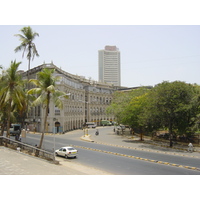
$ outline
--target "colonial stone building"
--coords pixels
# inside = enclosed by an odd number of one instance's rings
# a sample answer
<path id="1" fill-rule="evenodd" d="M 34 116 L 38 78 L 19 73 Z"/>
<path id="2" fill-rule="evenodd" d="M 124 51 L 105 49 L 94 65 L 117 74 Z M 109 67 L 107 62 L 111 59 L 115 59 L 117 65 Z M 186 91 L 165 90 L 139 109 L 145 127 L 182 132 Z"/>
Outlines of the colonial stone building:
<path id="1" fill-rule="evenodd" d="M 111 103 L 112 99 L 112 94 L 117 88 L 110 84 L 106 84 L 86 79 L 84 77 L 70 74 L 57 67 L 52 63 L 48 64 L 44 64 L 29 70 L 29 75 L 30 79 L 37 79 L 37 73 L 44 68 L 54 68 L 55 72 L 54 76 L 59 76 L 60 78 L 59 82 L 57 82 L 57 89 L 58 89 L 70 95 L 68 99 L 63 99 L 64 106 L 62 110 L 60 110 L 51 103 L 50 104 L 48 116 L 48 127 L 46 127 L 46 132 L 53 132 L 55 133 L 60 132 L 64 132 L 75 129 L 81 128 L 85 122 L 96 122 L 97 125 L 100 125 L 100 120 L 106 120 L 113 121 L 114 117 L 106 114 L 106 110 L 107 106 Z M 43 123 L 44 115 L 44 109 L 40 106 L 31 108 L 28 119 L 26 120 L 29 128 L 31 130 L 41 131 Z M 22 73 L 23 77 L 27 77 L 27 72 Z"/>

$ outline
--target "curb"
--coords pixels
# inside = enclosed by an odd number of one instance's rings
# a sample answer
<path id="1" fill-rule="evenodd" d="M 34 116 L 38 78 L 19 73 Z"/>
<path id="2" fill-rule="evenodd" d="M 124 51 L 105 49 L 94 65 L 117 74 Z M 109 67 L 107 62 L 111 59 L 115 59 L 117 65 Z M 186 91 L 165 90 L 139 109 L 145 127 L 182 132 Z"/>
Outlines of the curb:
<path id="1" fill-rule="evenodd" d="M 95 141 L 91 139 L 90 136 L 91 135 L 83 135 L 85 136 L 81 136 L 81 139 L 85 141 L 92 142 L 93 142 Z"/>
<path id="2" fill-rule="evenodd" d="M 163 152 L 159 150 L 151 150 L 142 148 L 134 147 L 120 145 L 110 144 L 102 142 L 98 142 L 94 141 L 96 144 L 100 144 L 110 146 L 120 147 L 121 148 L 132 149 L 144 151 L 151 152 L 162 153 L 172 155 L 176 155 L 185 157 L 200 158 L 197 156 L 189 155 L 185 155 L 180 153 L 168 152 Z"/>

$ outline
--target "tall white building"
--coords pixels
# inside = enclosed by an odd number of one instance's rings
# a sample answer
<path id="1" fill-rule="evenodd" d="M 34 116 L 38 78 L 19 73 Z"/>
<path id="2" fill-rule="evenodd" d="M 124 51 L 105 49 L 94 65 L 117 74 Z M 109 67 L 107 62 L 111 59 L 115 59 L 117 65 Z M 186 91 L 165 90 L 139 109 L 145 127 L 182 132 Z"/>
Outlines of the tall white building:
<path id="1" fill-rule="evenodd" d="M 110 83 L 114 85 L 115 86 L 121 86 L 121 78 L 120 59 L 120 53 L 119 49 L 115 46 L 105 46 L 105 49 L 101 50 L 98 51 L 99 72 L 99 82 L 108 83 Z"/>

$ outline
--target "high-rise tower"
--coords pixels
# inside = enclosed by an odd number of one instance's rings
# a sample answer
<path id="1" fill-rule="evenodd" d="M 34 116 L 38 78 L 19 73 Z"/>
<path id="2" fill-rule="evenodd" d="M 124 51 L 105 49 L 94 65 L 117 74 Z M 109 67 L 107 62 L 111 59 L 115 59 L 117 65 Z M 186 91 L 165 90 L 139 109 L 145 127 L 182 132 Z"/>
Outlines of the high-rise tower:
<path id="1" fill-rule="evenodd" d="M 121 86 L 121 81 L 120 62 L 120 53 L 119 49 L 115 46 L 105 46 L 105 49 L 103 50 L 99 50 L 98 53 L 99 71 L 99 81 L 102 82 L 110 83 L 116 86 Z"/>

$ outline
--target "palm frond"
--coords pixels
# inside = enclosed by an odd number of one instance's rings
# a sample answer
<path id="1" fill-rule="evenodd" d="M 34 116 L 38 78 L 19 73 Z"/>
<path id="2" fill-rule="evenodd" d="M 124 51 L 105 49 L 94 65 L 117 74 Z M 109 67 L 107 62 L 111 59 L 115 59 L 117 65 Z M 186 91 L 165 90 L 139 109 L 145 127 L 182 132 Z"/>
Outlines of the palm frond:
<path id="1" fill-rule="evenodd" d="M 39 95 L 42 93 L 42 89 L 40 88 L 33 88 L 31 89 L 26 93 L 32 95 L 34 94 Z"/>
<path id="2" fill-rule="evenodd" d="M 39 55 L 36 48 L 35 43 L 34 45 L 33 41 L 37 35 L 38 37 L 39 35 L 39 34 L 35 32 L 34 33 L 29 25 L 28 27 L 24 27 L 20 30 L 22 34 L 16 34 L 14 35 L 20 38 L 18 39 L 22 42 L 21 43 L 18 47 L 15 48 L 15 52 L 21 51 L 23 50 L 22 56 L 23 58 L 25 53 L 27 50 L 27 59 L 30 60 L 31 56 L 33 61 L 35 55 L 38 56 L 39 56 Z"/>
<path id="3" fill-rule="evenodd" d="M 40 86 L 40 84 L 39 80 L 35 79 L 31 79 L 30 78 L 29 83 L 32 83 L 36 86 Z"/>
<path id="4" fill-rule="evenodd" d="M 47 87 L 47 91 L 51 92 L 49 93 L 54 93 L 55 91 L 55 87 L 52 85 L 51 85 Z"/>

